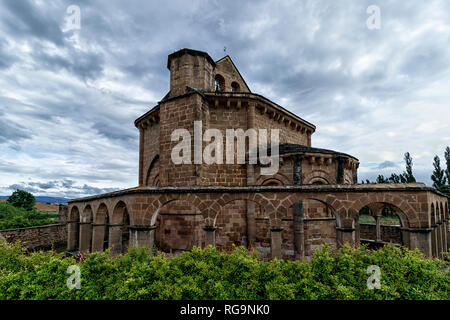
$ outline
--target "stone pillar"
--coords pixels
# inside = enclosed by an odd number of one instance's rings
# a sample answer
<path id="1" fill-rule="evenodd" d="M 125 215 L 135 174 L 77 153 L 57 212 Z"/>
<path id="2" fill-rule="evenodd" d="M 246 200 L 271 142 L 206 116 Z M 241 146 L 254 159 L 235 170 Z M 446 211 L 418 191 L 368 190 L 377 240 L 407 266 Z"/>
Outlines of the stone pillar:
<path id="1" fill-rule="evenodd" d="M 248 106 L 247 113 L 247 129 L 254 129 L 255 127 L 256 108 L 256 103 L 254 102 L 250 102 Z"/>
<path id="2" fill-rule="evenodd" d="M 443 247 L 442 240 L 442 224 L 439 220 L 439 222 L 437 222 L 436 235 L 437 233 L 437 250 L 438 254 L 437 257 L 441 258 L 442 256 Z"/>
<path id="3" fill-rule="evenodd" d="M 444 219 L 443 221 L 443 225 L 444 243 L 444 248 L 445 252 L 447 252 L 449 251 L 448 236 L 448 220 Z"/>
<path id="4" fill-rule="evenodd" d="M 401 231 L 401 233 L 402 245 L 410 249 L 411 249 L 409 237 L 409 229 L 407 228 L 403 228 L 402 226 Z"/>
<path id="5" fill-rule="evenodd" d="M 110 224 L 109 227 L 109 243 L 108 248 L 111 249 L 111 253 L 114 255 L 118 255 L 118 254 L 122 253 L 122 230 L 123 224 Z"/>
<path id="6" fill-rule="evenodd" d="M 74 251 L 78 250 L 79 246 L 79 222 L 77 221 L 68 221 L 67 224 L 68 232 L 67 247 L 67 251 Z"/>
<path id="7" fill-rule="evenodd" d="M 338 163 L 337 176 L 336 180 L 337 184 L 343 184 L 344 182 L 344 171 L 345 165 L 348 160 L 348 158 L 340 156 L 337 157 Z"/>
<path id="8" fill-rule="evenodd" d="M 129 227 L 130 231 L 130 246 L 139 247 L 145 247 L 151 250 L 153 249 L 155 241 L 155 235 L 157 227 L 158 226 L 131 226 Z"/>
<path id="9" fill-rule="evenodd" d="M 92 226 L 91 222 L 80 222 L 79 225 L 80 232 L 79 233 L 79 251 L 84 252 L 90 252 L 91 248 L 92 230 Z"/>
<path id="10" fill-rule="evenodd" d="M 283 229 L 284 228 L 278 227 L 273 227 L 270 229 L 271 233 L 271 258 L 273 259 L 278 258 L 276 259 L 281 259 L 282 257 L 282 240 L 281 233 Z"/>
<path id="11" fill-rule="evenodd" d="M 247 245 L 248 249 L 253 249 L 255 244 L 256 238 L 256 231 L 255 210 L 255 203 L 247 200 Z"/>
<path id="12" fill-rule="evenodd" d="M 102 252 L 104 249 L 104 244 L 106 228 L 106 224 L 92 224 L 92 252 Z"/>
<path id="13" fill-rule="evenodd" d="M 351 245 L 354 245 L 355 243 L 355 228 L 352 228 L 336 227 L 338 241 L 338 245 L 348 243 Z"/>
<path id="14" fill-rule="evenodd" d="M 217 228 L 213 226 L 206 226 L 203 228 L 205 232 L 205 246 L 211 245 L 211 246 L 215 247 L 215 232 Z"/>
<path id="15" fill-rule="evenodd" d="M 381 242 L 382 241 L 381 234 L 381 216 L 378 216 L 378 215 L 374 217 L 376 221 L 376 240 L 377 242 Z"/>
<path id="16" fill-rule="evenodd" d="M 410 243 L 410 249 L 413 250 L 417 248 L 422 252 L 428 257 L 432 257 L 432 242 L 431 233 L 432 229 L 430 228 L 411 228 L 409 229 Z"/>
<path id="17" fill-rule="evenodd" d="M 302 183 L 302 160 L 304 159 L 304 155 L 294 155 L 292 156 L 293 162 L 293 184 L 296 185 L 301 185 Z"/>
<path id="18" fill-rule="evenodd" d="M 304 239 L 304 220 L 303 222 L 304 212 L 303 201 L 299 201 L 294 204 L 294 246 L 295 250 L 294 252 L 296 260 L 304 260 L 305 256 Z"/>
<path id="19" fill-rule="evenodd" d="M 431 225 L 431 248 L 432 256 L 435 257 L 437 256 L 437 248 L 436 231 L 436 225 Z"/>

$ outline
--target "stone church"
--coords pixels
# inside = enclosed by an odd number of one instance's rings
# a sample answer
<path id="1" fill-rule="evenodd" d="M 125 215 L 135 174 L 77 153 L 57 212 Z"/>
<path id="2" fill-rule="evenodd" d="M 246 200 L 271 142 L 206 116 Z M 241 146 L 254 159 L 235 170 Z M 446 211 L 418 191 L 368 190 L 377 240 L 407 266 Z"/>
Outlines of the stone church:
<path id="1" fill-rule="evenodd" d="M 206 52 L 188 49 L 183 49 L 168 55 L 167 66 L 170 72 L 170 89 L 159 103 L 134 122 L 140 136 L 139 159 L 139 182 L 138 187 L 69 201 L 68 213 L 68 252 L 80 251 L 84 252 L 101 251 L 110 248 L 113 254 L 124 252 L 131 246 L 144 246 L 157 249 L 171 255 L 200 246 L 212 245 L 227 252 L 237 245 L 256 250 L 262 258 L 309 259 L 317 247 L 327 244 L 337 248 L 347 242 L 356 246 L 362 242 L 359 214 L 362 208 L 368 208 L 377 222 L 375 243 L 384 243 L 381 237 L 379 220 L 385 207 L 391 208 L 402 224 L 397 229 L 399 244 L 412 249 L 418 248 L 428 256 L 442 256 L 442 252 L 448 251 L 448 206 L 446 197 L 434 189 L 422 184 L 357 184 L 358 159 L 346 153 L 312 147 L 312 136 L 316 129 L 314 125 L 259 94 L 253 93 L 229 55 L 215 62 Z M 171 159 L 171 151 L 179 143 L 170 137 L 174 130 L 182 128 L 194 134 L 194 122 L 200 122 L 203 130 L 214 127 L 224 133 L 228 129 L 254 129 L 279 130 L 279 171 L 271 176 L 260 174 L 264 165 L 259 161 L 252 163 L 247 158 L 244 164 L 209 164 L 201 163 L 175 164 Z"/>

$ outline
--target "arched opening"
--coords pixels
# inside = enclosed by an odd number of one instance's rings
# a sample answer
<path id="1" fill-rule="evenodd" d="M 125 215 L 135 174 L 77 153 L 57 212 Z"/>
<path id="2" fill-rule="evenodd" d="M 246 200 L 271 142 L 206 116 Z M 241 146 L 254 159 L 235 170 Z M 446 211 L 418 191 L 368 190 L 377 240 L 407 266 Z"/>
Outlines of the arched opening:
<path id="1" fill-rule="evenodd" d="M 283 233 L 286 229 L 287 234 L 283 235 L 285 256 L 292 259 L 303 259 L 310 260 L 316 250 L 320 248 L 324 245 L 329 245 L 334 248 L 338 248 L 338 238 L 337 227 L 339 224 L 337 216 L 332 208 L 326 203 L 317 199 L 306 199 L 298 201 L 289 209 L 287 219 L 283 219 Z"/>
<path id="2" fill-rule="evenodd" d="M 68 230 L 67 250 L 70 252 L 73 251 L 77 251 L 79 248 L 79 218 L 80 220 L 79 210 L 77 206 L 73 206 L 69 214 L 69 220 L 67 224 Z"/>
<path id="3" fill-rule="evenodd" d="M 372 203 L 365 206 L 359 210 L 357 219 L 358 223 L 357 227 L 359 230 L 359 242 L 368 244 L 372 248 L 377 248 L 386 244 L 401 245 L 407 245 L 407 239 L 404 239 L 404 234 L 402 230 L 407 224 L 406 216 L 397 206 L 387 203 Z"/>
<path id="4" fill-rule="evenodd" d="M 109 236 L 109 232 L 108 228 L 109 220 L 108 210 L 105 204 L 103 202 L 99 207 L 95 216 L 94 221 L 93 227 L 92 246 L 92 251 L 103 251 L 107 248 L 108 244 Z"/>
<path id="5" fill-rule="evenodd" d="M 186 200 L 173 200 L 163 205 L 158 214 L 156 220 L 155 245 L 158 250 L 172 255 L 176 255 L 184 251 L 190 251 L 195 246 L 201 247 L 204 237 L 201 226 L 203 219 L 201 211 Z"/>
<path id="6" fill-rule="evenodd" d="M 239 92 L 240 90 L 240 85 L 236 82 L 235 81 L 231 83 L 231 91 L 234 92 Z"/>
<path id="7" fill-rule="evenodd" d="M 80 217 L 79 236 L 79 250 L 82 252 L 91 252 L 92 248 L 92 219 L 93 215 L 91 206 L 87 205 L 84 210 Z"/>
<path id="8" fill-rule="evenodd" d="M 215 77 L 215 91 L 217 92 L 221 92 L 225 91 L 225 79 L 219 74 L 218 73 Z"/>
<path id="9" fill-rule="evenodd" d="M 111 223 L 109 226 L 109 246 L 108 246 L 113 254 L 119 254 L 127 251 L 129 244 L 129 230 L 130 222 L 129 213 L 126 205 L 123 201 L 119 201 L 114 208 L 111 219 Z"/>
<path id="10" fill-rule="evenodd" d="M 156 183 L 160 184 L 159 183 L 159 155 L 156 155 L 153 159 L 151 163 L 147 172 L 147 176 L 145 181 L 145 185 L 148 186 L 157 186 Z"/>
<path id="11" fill-rule="evenodd" d="M 277 179 L 273 178 L 268 178 L 270 179 L 265 180 L 262 185 L 267 186 L 282 186 L 283 184 L 283 182 Z"/>

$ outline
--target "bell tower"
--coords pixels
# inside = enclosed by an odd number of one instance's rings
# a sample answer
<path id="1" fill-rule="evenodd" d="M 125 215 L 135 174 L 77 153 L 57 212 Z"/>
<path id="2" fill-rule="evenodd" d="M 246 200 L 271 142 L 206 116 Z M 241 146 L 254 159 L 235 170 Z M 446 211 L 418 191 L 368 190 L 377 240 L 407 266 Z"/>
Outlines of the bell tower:
<path id="1" fill-rule="evenodd" d="M 169 97 L 174 97 L 185 93 L 187 86 L 208 91 L 214 91 L 214 75 L 215 61 L 205 52 L 185 48 L 173 53 L 168 56 L 168 60 L 167 67 L 170 71 L 170 92 Z"/>

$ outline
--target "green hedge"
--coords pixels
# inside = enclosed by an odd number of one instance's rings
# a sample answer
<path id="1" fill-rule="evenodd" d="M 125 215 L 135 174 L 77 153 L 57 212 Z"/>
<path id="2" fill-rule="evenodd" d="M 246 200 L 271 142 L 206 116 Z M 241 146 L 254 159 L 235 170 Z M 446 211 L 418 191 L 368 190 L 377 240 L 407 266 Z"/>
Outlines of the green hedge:
<path id="1" fill-rule="evenodd" d="M 53 252 L 37 252 L 28 254 L 18 245 L 8 245 L 3 240 L 0 244 L 0 299 L 225 299 L 431 299 L 449 299 L 450 274 L 444 271 L 448 265 L 436 259 L 427 259 L 420 252 L 388 246 L 373 252 L 365 247 L 355 249 L 347 246 L 333 252 L 328 246 L 316 251 L 311 262 L 296 262 L 279 260 L 269 261 L 260 261 L 256 253 L 250 254 L 243 248 L 238 248 L 231 254 L 220 252 L 211 247 L 204 249 L 194 248 L 193 252 L 186 252 L 177 257 L 168 259 L 162 254 L 152 257 L 143 249 L 131 249 L 129 253 L 112 258 L 106 253 L 89 253 L 83 262 L 78 263 L 72 258 L 66 258 Z M 366 272 L 368 265 L 378 265 L 381 270 L 381 289 L 368 290 L 366 282 L 369 276 Z M 81 289 L 69 290 L 66 285 L 68 277 L 67 268 L 76 263 L 81 269 Z"/>
<path id="2" fill-rule="evenodd" d="M 37 211 L 39 210 L 33 209 L 28 211 L 22 208 L 16 207 L 8 203 L 0 203 L 0 230 L 18 228 L 36 226 L 51 224 L 54 224 L 58 222 L 58 213 L 48 213 Z"/>

